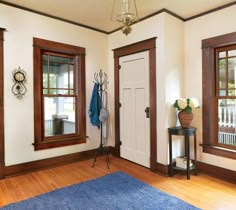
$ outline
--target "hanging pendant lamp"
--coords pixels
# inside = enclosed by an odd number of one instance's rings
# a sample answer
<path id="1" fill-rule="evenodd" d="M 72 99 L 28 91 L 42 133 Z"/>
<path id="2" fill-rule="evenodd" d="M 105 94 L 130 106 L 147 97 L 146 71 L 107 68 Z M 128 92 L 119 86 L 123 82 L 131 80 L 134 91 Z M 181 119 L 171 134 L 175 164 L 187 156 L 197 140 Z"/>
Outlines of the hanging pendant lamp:
<path id="1" fill-rule="evenodd" d="M 132 30 L 131 25 L 139 20 L 138 15 L 137 9 L 136 2 L 135 0 L 114 0 L 111 18 L 111 20 L 115 20 L 121 23 L 122 24 L 121 31 L 126 35 L 128 35 Z"/>

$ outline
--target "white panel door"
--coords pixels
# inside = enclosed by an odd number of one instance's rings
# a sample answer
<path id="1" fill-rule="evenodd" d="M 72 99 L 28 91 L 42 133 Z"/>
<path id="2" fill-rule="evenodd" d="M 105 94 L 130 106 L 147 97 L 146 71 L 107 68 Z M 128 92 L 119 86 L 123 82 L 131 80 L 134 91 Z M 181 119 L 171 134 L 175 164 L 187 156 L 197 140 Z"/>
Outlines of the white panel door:
<path id="1" fill-rule="evenodd" d="M 146 167 L 150 168 L 150 119 L 146 115 L 145 109 L 149 106 L 149 51 L 138 53 L 122 57 L 120 57 L 119 62 L 120 67 L 119 74 L 119 88 L 120 96 L 119 96 L 121 105 L 120 110 L 120 139 L 122 143 L 120 147 L 120 153 L 121 157 L 137 163 Z"/>

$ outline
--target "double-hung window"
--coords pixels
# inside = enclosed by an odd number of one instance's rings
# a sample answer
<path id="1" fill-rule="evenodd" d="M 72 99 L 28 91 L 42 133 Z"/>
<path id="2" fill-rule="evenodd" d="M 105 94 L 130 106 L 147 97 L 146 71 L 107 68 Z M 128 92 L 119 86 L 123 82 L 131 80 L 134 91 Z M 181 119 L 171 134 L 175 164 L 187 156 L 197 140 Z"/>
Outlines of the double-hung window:
<path id="1" fill-rule="evenodd" d="M 203 98 L 203 152 L 225 157 L 236 159 L 236 33 L 229 34 L 202 40 L 202 52 L 203 70 L 202 74 L 203 78 L 202 88 Z"/>
<path id="2" fill-rule="evenodd" d="M 34 112 L 35 150 L 44 149 L 81 143 L 85 142 L 86 135 L 85 102 L 85 49 L 80 47 L 34 38 Z"/>

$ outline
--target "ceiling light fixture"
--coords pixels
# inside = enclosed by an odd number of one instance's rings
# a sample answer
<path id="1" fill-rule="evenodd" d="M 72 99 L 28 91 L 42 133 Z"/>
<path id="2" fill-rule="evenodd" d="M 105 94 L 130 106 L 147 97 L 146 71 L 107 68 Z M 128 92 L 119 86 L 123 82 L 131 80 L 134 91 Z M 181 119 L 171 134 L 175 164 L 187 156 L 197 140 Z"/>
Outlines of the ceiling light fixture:
<path id="1" fill-rule="evenodd" d="M 122 24 L 122 28 L 121 29 L 124 34 L 127 35 L 132 31 L 131 25 L 139 20 L 138 15 L 136 4 L 136 1 L 134 0 L 114 0 L 113 5 L 111 20 L 115 20 L 121 23 Z"/>

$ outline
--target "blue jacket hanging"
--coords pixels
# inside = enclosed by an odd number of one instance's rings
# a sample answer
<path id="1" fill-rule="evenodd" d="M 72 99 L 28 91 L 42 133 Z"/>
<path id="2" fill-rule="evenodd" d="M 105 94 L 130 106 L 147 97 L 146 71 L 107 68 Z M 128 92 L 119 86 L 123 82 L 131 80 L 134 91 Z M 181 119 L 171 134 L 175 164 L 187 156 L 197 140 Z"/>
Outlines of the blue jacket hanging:
<path id="1" fill-rule="evenodd" d="M 97 83 L 95 83 L 93 88 L 92 95 L 90 103 L 89 111 L 89 115 L 91 124 L 98 127 L 99 129 L 100 127 L 100 122 L 99 118 L 101 105 L 100 103 L 99 88 L 99 84 Z"/>

